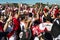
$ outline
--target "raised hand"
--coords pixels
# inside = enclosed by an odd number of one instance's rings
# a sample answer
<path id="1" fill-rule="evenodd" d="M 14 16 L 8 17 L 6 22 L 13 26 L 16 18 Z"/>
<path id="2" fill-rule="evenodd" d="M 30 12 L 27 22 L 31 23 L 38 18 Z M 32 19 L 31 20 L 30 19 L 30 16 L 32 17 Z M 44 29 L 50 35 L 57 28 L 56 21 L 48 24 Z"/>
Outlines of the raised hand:
<path id="1" fill-rule="evenodd" d="M 3 29 L 5 32 L 7 28 L 10 21 L 12 20 L 12 16 L 8 16 L 10 17 L 8 18 L 6 24 L 5 24 Z"/>
<path id="2" fill-rule="evenodd" d="M 12 20 L 12 16 L 9 16 L 8 20 L 6 21 L 8 22 Z"/>

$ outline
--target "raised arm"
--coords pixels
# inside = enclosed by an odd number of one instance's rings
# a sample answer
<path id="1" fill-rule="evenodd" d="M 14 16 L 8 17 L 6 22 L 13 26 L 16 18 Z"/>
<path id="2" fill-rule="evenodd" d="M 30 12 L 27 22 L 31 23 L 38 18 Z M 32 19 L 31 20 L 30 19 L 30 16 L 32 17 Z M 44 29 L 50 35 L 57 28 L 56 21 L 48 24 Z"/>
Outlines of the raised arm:
<path id="1" fill-rule="evenodd" d="M 39 19 L 39 14 L 41 11 L 41 3 L 40 6 L 37 13 L 36 12 L 36 16 L 35 20 Z"/>
<path id="2" fill-rule="evenodd" d="M 9 16 L 8 20 L 7 20 L 5 25 L 4 26 L 3 30 L 6 31 L 7 28 L 10 21 L 12 20 L 12 16 Z"/>
<path id="3" fill-rule="evenodd" d="M 18 4 L 19 9 L 18 10 L 18 17 L 20 14 L 20 5 L 22 4 Z"/>
<path id="4" fill-rule="evenodd" d="M 15 14 L 15 18 L 18 19 L 20 15 L 20 4 L 18 4 L 19 9 L 18 7 L 18 13 Z"/>

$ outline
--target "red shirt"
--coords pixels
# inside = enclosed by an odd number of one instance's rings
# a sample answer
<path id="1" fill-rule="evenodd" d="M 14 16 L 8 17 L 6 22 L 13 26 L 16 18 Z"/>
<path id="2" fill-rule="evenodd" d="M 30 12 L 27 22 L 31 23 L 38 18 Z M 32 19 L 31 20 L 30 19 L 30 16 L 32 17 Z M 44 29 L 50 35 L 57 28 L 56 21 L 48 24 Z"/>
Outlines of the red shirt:
<path id="1" fill-rule="evenodd" d="M 20 23 L 18 20 L 19 19 L 13 18 L 14 27 L 13 30 L 15 31 L 19 29 Z"/>
<path id="2" fill-rule="evenodd" d="M 20 22 L 15 18 L 13 18 L 13 22 L 14 26 L 12 32 L 11 32 L 7 35 L 9 39 L 14 33 L 14 31 L 18 30 L 20 26 Z"/>
<path id="3" fill-rule="evenodd" d="M 2 25 L 3 25 L 1 21 L 0 24 L 0 32 L 4 32 L 3 29 Z"/>
<path id="4" fill-rule="evenodd" d="M 47 12 L 47 10 L 48 9 L 44 8 L 44 11 Z"/>
<path id="5" fill-rule="evenodd" d="M 36 33 L 38 36 L 41 32 L 38 26 L 33 26 L 32 29 L 33 37 Z"/>
<path id="6" fill-rule="evenodd" d="M 57 17 L 57 13 L 60 11 L 57 9 L 56 9 L 54 14 L 55 16 L 56 17 Z"/>
<path id="7" fill-rule="evenodd" d="M 32 13 L 36 14 L 34 9 L 33 8 Z"/>

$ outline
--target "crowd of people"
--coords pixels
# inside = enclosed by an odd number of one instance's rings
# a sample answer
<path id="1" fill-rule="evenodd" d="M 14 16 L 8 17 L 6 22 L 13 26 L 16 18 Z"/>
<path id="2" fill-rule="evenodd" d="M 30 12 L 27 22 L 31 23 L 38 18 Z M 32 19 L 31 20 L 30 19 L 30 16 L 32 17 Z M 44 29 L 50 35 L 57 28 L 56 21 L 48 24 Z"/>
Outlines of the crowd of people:
<path id="1" fill-rule="evenodd" d="M 59 5 L 54 4 L 56 5 L 52 5 L 52 7 L 48 7 L 48 6 L 43 7 L 43 6 L 44 5 L 40 4 L 39 8 L 37 3 L 35 6 L 36 7 L 29 7 L 28 5 L 18 4 L 18 7 L 14 6 L 15 5 L 11 6 L 10 7 L 7 3 L 3 8 L 2 4 L 0 4 L 0 40 L 60 40 L 60 10 L 58 6 Z"/>

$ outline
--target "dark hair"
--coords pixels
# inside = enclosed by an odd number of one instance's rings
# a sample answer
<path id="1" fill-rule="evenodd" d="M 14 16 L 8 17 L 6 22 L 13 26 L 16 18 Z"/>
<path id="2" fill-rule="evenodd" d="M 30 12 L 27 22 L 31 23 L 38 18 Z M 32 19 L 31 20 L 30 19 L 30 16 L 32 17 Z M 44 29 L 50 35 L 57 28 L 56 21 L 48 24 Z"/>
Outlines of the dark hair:
<path id="1" fill-rule="evenodd" d="M 37 25 L 41 23 L 39 22 L 41 21 L 37 20 L 35 22 L 34 20 L 34 25 Z"/>
<path id="2" fill-rule="evenodd" d="M 29 17 L 32 17 L 32 13 L 29 13 Z"/>
<path id="3" fill-rule="evenodd" d="M 50 23 L 52 19 L 50 15 L 48 14 L 46 18 L 46 21 L 50 21 Z"/>
<path id="4" fill-rule="evenodd" d="M 0 3 L 0 5 L 1 5 L 1 4 Z"/>
<path id="5" fill-rule="evenodd" d="M 23 14 L 24 15 L 20 15 L 22 21 L 23 20 L 25 19 L 25 15 Z"/>
<path id="6" fill-rule="evenodd" d="M 4 14 L 1 14 L 0 17 L 1 19 L 1 16 L 4 16 Z"/>
<path id="7" fill-rule="evenodd" d="M 59 16 L 60 14 L 60 13 L 56 13 L 58 14 L 55 16 Z"/>

